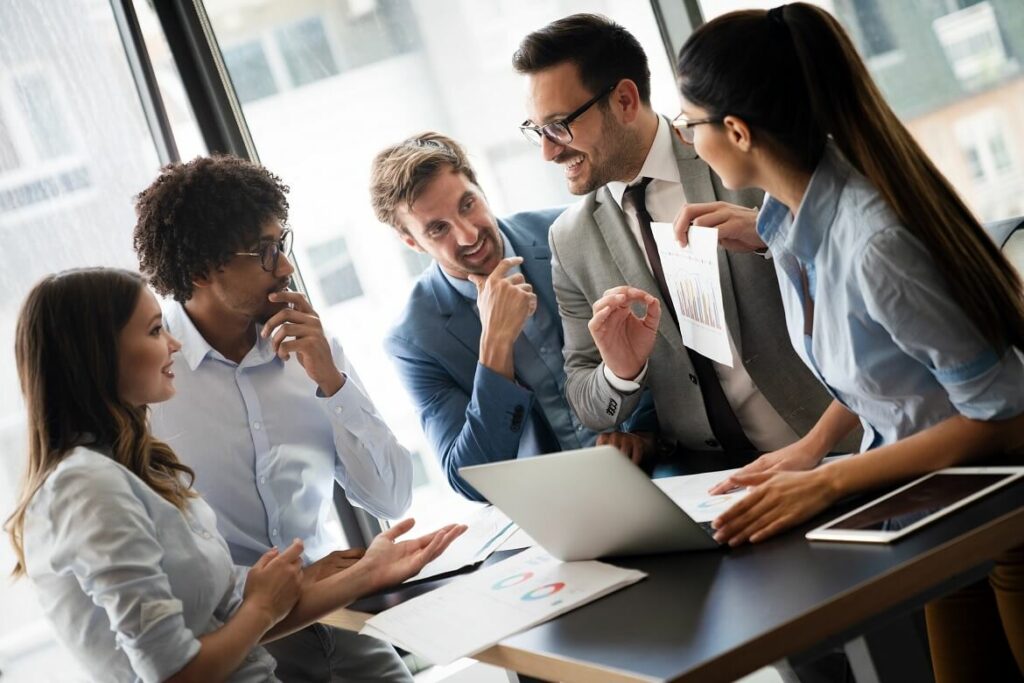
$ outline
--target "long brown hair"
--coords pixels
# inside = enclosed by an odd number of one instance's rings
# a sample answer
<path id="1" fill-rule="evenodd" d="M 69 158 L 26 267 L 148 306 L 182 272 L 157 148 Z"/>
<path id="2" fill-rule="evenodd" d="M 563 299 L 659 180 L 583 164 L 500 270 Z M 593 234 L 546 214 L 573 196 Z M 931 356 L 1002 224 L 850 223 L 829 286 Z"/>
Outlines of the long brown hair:
<path id="1" fill-rule="evenodd" d="M 146 408 L 128 404 L 118 395 L 119 335 L 131 317 L 146 284 L 139 274 L 120 269 L 94 268 L 67 271 L 46 277 L 29 292 L 17 320 L 15 353 L 21 388 L 26 404 L 28 435 L 28 464 L 17 507 L 5 525 L 18 559 L 13 575 L 25 574 L 22 532 L 26 510 L 35 493 L 64 457 L 76 447 L 85 444 L 108 453 L 112 459 L 132 472 L 172 504 L 183 509 L 187 499 L 195 495 L 191 488 L 193 470 L 180 463 L 171 448 L 149 433 Z"/>
<path id="2" fill-rule="evenodd" d="M 767 11 L 749 10 L 724 14 L 695 31 L 680 51 L 677 66 L 681 95 L 716 118 L 731 115 L 744 119 L 753 130 L 811 172 L 817 166 L 829 136 L 853 166 L 877 188 L 906 228 L 926 246 L 946 279 L 952 297 L 995 348 L 1024 347 L 1024 298 L 1020 276 L 984 231 L 978 221 L 887 104 L 841 25 L 826 11 L 805 3 L 793 3 Z"/>

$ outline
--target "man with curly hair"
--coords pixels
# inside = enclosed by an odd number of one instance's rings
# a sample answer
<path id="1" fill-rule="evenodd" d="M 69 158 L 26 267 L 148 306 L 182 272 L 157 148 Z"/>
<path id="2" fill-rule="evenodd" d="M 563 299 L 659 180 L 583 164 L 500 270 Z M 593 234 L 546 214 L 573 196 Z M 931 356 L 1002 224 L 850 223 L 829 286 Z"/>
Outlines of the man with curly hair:
<path id="1" fill-rule="evenodd" d="M 294 268 L 290 259 L 291 231 L 288 227 L 287 185 L 261 166 L 231 156 L 213 156 L 165 166 L 156 180 L 138 196 L 134 244 L 141 268 L 159 294 L 173 298 L 164 308 L 165 326 L 183 345 L 173 367 L 178 391 L 174 399 L 153 408 L 152 427 L 196 473 L 196 487 L 218 514 L 218 525 L 237 564 L 251 567 L 266 551 L 300 537 L 305 542 L 306 573 L 311 581 L 353 564 L 361 551 L 337 551 L 344 541 L 333 510 L 333 481 L 341 485 L 350 501 L 381 517 L 396 518 L 407 509 L 411 496 L 411 459 L 376 411 L 337 340 L 326 334 L 314 309 L 302 294 L 288 290 Z M 267 646 L 278 661 L 277 675 L 284 681 L 412 681 L 409 673 L 390 644 L 317 624 Z"/>

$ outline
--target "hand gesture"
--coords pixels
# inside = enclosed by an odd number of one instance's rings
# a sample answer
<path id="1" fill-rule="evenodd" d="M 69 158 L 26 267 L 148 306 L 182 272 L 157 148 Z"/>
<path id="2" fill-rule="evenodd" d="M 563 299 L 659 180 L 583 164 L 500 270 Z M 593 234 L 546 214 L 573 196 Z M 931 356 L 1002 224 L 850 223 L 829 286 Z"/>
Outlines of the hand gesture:
<path id="1" fill-rule="evenodd" d="M 766 246 L 756 231 L 757 209 L 751 209 L 719 201 L 707 203 L 685 204 L 675 219 L 674 228 L 677 240 L 684 248 L 688 243 L 688 232 L 691 225 L 719 228 L 719 242 L 723 248 L 733 251 L 746 252 L 764 249 Z"/>
<path id="2" fill-rule="evenodd" d="M 745 496 L 712 522 L 716 541 L 734 546 L 747 542 L 756 543 L 803 522 L 824 510 L 840 497 L 829 479 L 829 465 L 809 472 L 764 472 L 733 476 L 737 484 L 751 489 Z"/>
<path id="3" fill-rule="evenodd" d="M 265 338 L 274 330 L 271 343 L 276 355 L 286 362 L 294 352 L 299 362 L 324 395 L 330 397 L 344 385 L 345 378 L 335 365 L 330 346 L 318 316 L 304 295 L 289 290 L 269 294 L 269 301 L 288 303 L 291 307 L 280 310 L 265 323 L 261 330 L 261 336 Z"/>
<path id="4" fill-rule="evenodd" d="M 297 538 L 283 553 L 274 548 L 264 554 L 256 564 L 249 570 L 243 592 L 243 602 L 251 604 L 268 616 L 273 626 L 291 611 L 300 596 L 303 577 L 301 558 L 303 543 Z"/>
<path id="5" fill-rule="evenodd" d="M 507 274 L 511 268 L 522 263 L 522 256 L 501 260 L 488 277 L 469 273 L 469 280 L 476 285 L 478 293 L 477 303 L 483 331 L 485 335 L 511 343 L 519 336 L 528 317 L 536 311 L 537 298 L 531 286 L 520 272 L 512 275 Z"/>
<path id="6" fill-rule="evenodd" d="M 647 432 L 640 433 L 620 432 L 609 432 L 598 434 L 596 445 L 610 445 L 615 447 L 635 464 L 639 466 L 649 454 L 654 454 L 656 443 L 654 434 Z"/>
<path id="7" fill-rule="evenodd" d="M 820 463 L 824 455 L 822 451 L 814 447 L 804 438 L 776 451 L 766 453 L 747 465 L 731 476 L 709 489 L 709 493 L 713 495 L 723 494 L 741 486 L 736 478 L 743 475 L 765 472 L 796 471 L 813 469 Z"/>
<path id="8" fill-rule="evenodd" d="M 418 538 L 404 541 L 396 541 L 399 537 L 411 529 L 415 522 L 412 518 L 403 520 L 374 538 L 360 563 L 369 571 L 374 590 L 399 583 L 417 574 L 428 563 L 440 555 L 450 543 L 468 528 L 464 525 L 449 525 Z"/>
<path id="9" fill-rule="evenodd" d="M 588 325 L 589 330 L 605 364 L 617 377 L 631 381 L 640 373 L 654 347 L 661 312 L 659 299 L 640 289 L 627 286 L 620 286 L 608 290 L 593 305 L 593 315 Z M 646 307 L 644 317 L 638 317 L 632 308 L 637 304 Z"/>

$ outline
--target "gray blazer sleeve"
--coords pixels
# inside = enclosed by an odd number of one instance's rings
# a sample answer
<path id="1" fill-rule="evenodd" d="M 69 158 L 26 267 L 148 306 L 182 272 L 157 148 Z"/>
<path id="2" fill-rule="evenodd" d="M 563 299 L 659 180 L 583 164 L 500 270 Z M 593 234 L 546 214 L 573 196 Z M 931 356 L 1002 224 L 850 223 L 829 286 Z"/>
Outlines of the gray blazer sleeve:
<path id="1" fill-rule="evenodd" d="M 574 254 L 569 244 L 561 245 L 560 240 L 564 231 L 557 228 L 571 211 L 567 211 L 554 224 L 549 234 L 553 285 L 564 334 L 563 354 L 565 362 L 566 381 L 565 390 L 567 401 L 582 423 L 592 430 L 600 432 L 612 430 L 634 413 L 643 393 L 642 389 L 628 394 L 621 394 L 610 385 L 604 375 L 604 365 L 588 327 L 592 314 L 592 307 L 580 287 L 574 282 L 563 266 L 562 255 L 564 251 L 567 258 L 582 258 L 578 250 Z"/>

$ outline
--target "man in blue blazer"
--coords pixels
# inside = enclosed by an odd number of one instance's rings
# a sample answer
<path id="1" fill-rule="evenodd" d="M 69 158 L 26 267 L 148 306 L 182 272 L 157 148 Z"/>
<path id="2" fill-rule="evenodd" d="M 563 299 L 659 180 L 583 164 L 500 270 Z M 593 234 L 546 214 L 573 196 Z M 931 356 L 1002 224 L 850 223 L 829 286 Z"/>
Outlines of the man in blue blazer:
<path id="1" fill-rule="evenodd" d="M 565 400 L 561 323 L 552 286 L 548 231 L 561 209 L 519 213 L 500 220 L 493 216 L 463 150 L 455 141 L 436 133 L 424 133 L 380 152 L 372 163 L 371 196 L 378 220 L 395 228 L 408 247 L 431 256 L 435 262 L 420 276 L 399 321 L 385 340 L 385 346 L 420 412 L 421 423 L 454 490 L 475 501 L 483 498 L 457 474 L 460 467 L 608 443 L 615 445 L 637 463 L 653 450 L 656 423 L 651 402 L 642 405 L 624 431 L 598 435 L 582 425 Z"/>

